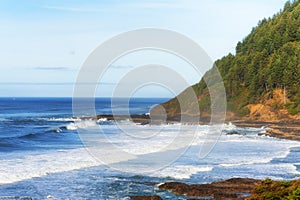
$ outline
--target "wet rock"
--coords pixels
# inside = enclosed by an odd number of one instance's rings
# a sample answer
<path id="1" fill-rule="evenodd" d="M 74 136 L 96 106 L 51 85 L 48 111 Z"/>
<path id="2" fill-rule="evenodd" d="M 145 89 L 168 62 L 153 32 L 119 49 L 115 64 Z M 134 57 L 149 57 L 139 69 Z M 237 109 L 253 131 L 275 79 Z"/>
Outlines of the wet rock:
<path id="1" fill-rule="evenodd" d="M 229 131 L 231 132 L 227 132 L 226 135 L 247 135 L 244 133 L 240 133 L 237 131 Z"/>
<path id="2" fill-rule="evenodd" d="M 210 184 L 196 184 L 190 185 L 182 183 L 176 182 L 171 182 L 165 183 L 159 186 L 159 189 L 164 190 L 171 190 L 174 194 L 181 195 L 185 195 L 192 199 L 222 199 L 226 200 L 233 199 L 244 199 L 249 196 L 253 190 L 260 182 L 260 180 L 251 179 L 245 178 L 235 178 L 222 181 L 218 182 L 214 182 Z"/>
<path id="3" fill-rule="evenodd" d="M 131 196 L 131 198 L 130 196 L 131 200 L 161 200 L 163 199 L 159 196 Z"/>

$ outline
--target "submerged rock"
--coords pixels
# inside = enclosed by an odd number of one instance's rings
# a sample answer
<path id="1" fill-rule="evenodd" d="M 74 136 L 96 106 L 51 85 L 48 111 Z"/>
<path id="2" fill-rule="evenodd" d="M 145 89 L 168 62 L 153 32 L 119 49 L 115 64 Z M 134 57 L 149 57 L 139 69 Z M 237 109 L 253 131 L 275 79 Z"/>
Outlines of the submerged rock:
<path id="1" fill-rule="evenodd" d="M 162 198 L 161 197 L 156 195 L 157 196 L 133 196 L 129 197 L 132 199 L 130 200 L 162 200 Z"/>
<path id="2" fill-rule="evenodd" d="M 247 135 L 245 133 L 241 133 L 237 131 L 229 131 L 231 132 L 227 132 L 226 135 Z"/>

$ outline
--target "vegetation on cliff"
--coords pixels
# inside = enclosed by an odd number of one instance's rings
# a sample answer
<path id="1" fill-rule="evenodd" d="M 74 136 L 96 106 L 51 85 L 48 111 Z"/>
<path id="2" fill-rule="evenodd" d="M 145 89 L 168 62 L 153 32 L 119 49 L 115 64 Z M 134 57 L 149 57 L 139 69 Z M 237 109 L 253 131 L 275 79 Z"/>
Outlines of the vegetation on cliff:
<path id="1" fill-rule="evenodd" d="M 235 56 L 231 53 L 216 61 L 215 63 L 219 71 L 222 76 L 227 96 L 227 110 L 235 117 L 247 116 L 256 111 L 251 105 L 263 105 L 264 112 L 272 112 L 274 116 L 278 113 L 291 116 L 300 113 L 300 0 L 295 0 L 292 2 L 287 2 L 282 10 L 271 18 L 261 20 L 257 27 L 253 28 L 250 34 L 237 44 Z M 213 70 L 207 72 L 200 82 L 192 86 L 198 98 L 200 108 L 202 115 L 209 115 L 210 111 L 210 97 L 208 88 L 205 80 L 209 80 Z M 169 116 L 180 115 L 181 110 L 178 102 L 175 98 L 163 104 Z M 178 96 L 188 99 L 189 98 L 185 91 Z M 187 110 L 186 113 L 191 112 Z"/>
<path id="2" fill-rule="evenodd" d="M 159 189 L 164 190 L 171 190 L 175 194 L 180 195 L 184 195 L 196 198 L 195 199 L 208 197 L 212 199 L 233 200 L 231 199 L 244 200 L 296 200 L 300 199 L 300 180 L 286 181 L 275 181 L 268 178 L 262 181 L 253 179 L 245 178 L 234 178 L 225 180 L 208 184 L 195 184 L 189 185 L 184 183 L 172 182 L 168 182 L 163 184 L 159 186 Z"/>
<path id="3" fill-rule="evenodd" d="M 300 199 L 300 180 L 290 181 L 274 181 L 270 179 L 267 179 L 263 181 L 257 186 L 256 187 L 252 193 L 251 197 L 246 199 L 253 200 L 282 200 L 293 200 Z"/>

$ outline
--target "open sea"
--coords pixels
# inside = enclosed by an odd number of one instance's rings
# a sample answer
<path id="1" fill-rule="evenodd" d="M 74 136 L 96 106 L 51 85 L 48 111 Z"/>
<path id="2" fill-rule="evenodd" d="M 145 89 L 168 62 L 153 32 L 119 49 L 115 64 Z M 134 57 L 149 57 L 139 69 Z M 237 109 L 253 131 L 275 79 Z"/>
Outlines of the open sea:
<path id="1" fill-rule="evenodd" d="M 125 120 L 121 122 L 128 132 L 134 135 L 148 135 L 159 130 L 159 137 L 152 137 L 141 142 L 137 142 L 122 132 L 114 122 L 103 120 L 96 121 L 73 118 L 71 98 L 0 98 L 0 199 L 21 199 L 27 197 L 38 200 L 45 199 L 129 199 L 129 196 L 140 195 L 158 195 L 165 199 L 187 199 L 183 196 L 176 196 L 168 191 L 162 191 L 157 188 L 158 184 L 170 181 L 178 181 L 188 183 L 206 183 L 236 177 L 263 179 L 267 178 L 278 179 L 292 179 L 299 178 L 300 172 L 300 142 L 259 136 L 268 127 L 254 128 L 238 128 L 231 124 L 224 124 L 222 133 L 212 151 L 204 158 L 199 158 L 199 150 L 204 141 L 210 140 L 206 136 L 213 133 L 208 133 L 212 129 L 207 125 L 197 126 L 196 136 L 185 152 L 174 161 L 160 169 L 149 172 L 144 172 L 138 162 L 133 162 L 129 170 L 120 170 L 107 165 L 97 159 L 85 147 L 77 131 L 81 128 L 100 126 L 107 137 L 119 148 L 136 156 L 131 159 L 138 161 L 138 157 L 151 157 L 150 155 L 167 154 L 161 149 L 176 137 L 184 137 L 184 133 L 195 129 L 195 125 L 174 124 L 152 125 L 141 125 Z M 166 101 L 167 99 L 137 99 L 130 100 L 130 114 L 147 114 L 152 106 Z M 105 98 L 95 99 L 97 114 L 111 114 L 111 99 Z M 114 108 L 117 113 L 122 114 L 126 103 L 120 98 Z M 185 130 L 178 135 L 179 126 Z M 234 131 L 239 134 L 225 134 Z M 100 141 L 105 146 L 105 141 Z M 180 144 L 177 148 L 183 148 Z M 151 162 L 147 167 L 151 168 Z"/>

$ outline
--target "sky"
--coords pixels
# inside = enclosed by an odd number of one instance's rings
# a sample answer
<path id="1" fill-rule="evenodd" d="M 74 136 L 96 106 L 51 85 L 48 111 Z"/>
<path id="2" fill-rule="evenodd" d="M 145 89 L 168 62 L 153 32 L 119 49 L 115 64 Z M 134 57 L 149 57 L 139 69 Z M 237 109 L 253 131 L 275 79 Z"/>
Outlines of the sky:
<path id="1" fill-rule="evenodd" d="M 76 78 L 81 67 L 92 51 L 104 42 L 114 36 L 127 31 L 144 28 L 156 28 L 172 30 L 187 36 L 199 44 L 214 61 L 230 53 L 234 53 L 237 42 L 242 40 L 260 20 L 266 17 L 270 17 L 282 8 L 286 0 L 194 0 L 67 0 L 0 0 L 0 50 L 1 54 L 0 65 L 0 97 L 72 97 Z M 139 52 L 115 61 L 105 77 L 100 80 L 97 96 L 110 97 L 115 86 L 121 77 L 135 67 L 146 64 L 156 63 L 174 66 L 187 80 L 191 84 L 198 82 L 202 77 L 188 68 L 188 64 L 161 52 Z M 168 97 L 173 96 L 180 91 L 171 92 L 155 86 L 144 88 L 134 94 L 139 97 Z"/>

